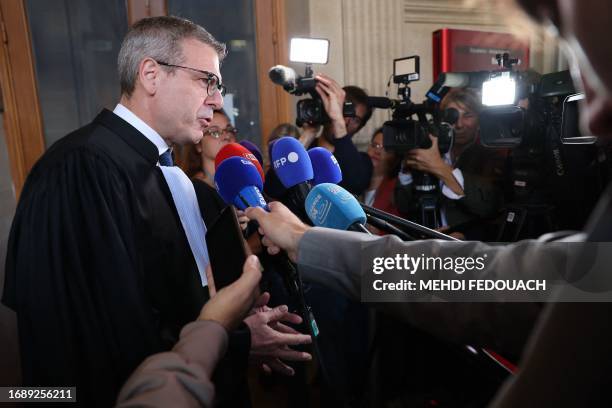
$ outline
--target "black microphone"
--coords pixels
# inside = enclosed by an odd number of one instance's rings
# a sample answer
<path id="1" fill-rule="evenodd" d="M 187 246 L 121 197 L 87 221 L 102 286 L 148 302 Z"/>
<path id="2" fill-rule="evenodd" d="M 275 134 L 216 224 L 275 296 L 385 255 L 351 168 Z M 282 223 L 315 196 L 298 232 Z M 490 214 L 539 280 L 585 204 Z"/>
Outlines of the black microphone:
<path id="1" fill-rule="evenodd" d="M 393 109 L 399 105 L 401 101 L 395 99 L 391 99 L 386 97 L 381 97 L 371 96 L 367 98 L 367 105 L 372 108 L 389 109 Z"/>
<path id="2" fill-rule="evenodd" d="M 292 68 L 281 65 L 276 65 L 270 69 L 268 75 L 272 82 L 283 87 L 287 91 L 291 93 L 297 86 L 297 79 L 298 77 L 296 73 Z"/>

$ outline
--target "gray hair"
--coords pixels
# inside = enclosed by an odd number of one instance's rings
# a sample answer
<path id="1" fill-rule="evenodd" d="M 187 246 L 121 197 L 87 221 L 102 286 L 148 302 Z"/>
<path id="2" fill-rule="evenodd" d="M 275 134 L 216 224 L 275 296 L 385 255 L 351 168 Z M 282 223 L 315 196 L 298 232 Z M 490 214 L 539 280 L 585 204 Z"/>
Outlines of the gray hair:
<path id="1" fill-rule="evenodd" d="M 218 41 L 204 28 L 186 19 L 172 16 L 162 16 L 141 19 L 130 28 L 123 41 L 118 58 L 118 70 L 122 94 L 129 96 L 133 93 L 140 63 L 147 57 L 165 63 L 178 65 L 183 62 L 184 58 L 181 41 L 187 39 L 194 39 L 212 47 L 217 53 L 221 62 L 226 54 L 226 46 Z M 171 67 L 163 67 L 172 73 L 175 68 Z"/>

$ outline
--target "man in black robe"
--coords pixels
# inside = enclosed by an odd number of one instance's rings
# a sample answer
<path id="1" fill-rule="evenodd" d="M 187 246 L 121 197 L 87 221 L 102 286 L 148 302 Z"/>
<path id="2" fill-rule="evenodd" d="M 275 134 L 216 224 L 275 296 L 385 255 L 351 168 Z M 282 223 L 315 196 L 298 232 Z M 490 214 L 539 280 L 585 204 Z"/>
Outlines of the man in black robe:
<path id="1" fill-rule="evenodd" d="M 215 110 L 223 106 L 219 66 L 226 49 L 201 27 L 189 21 L 173 17 L 143 19 L 132 27 L 124 40 L 118 60 L 122 97 L 114 112 L 104 110 L 88 125 L 70 134 L 52 146 L 32 169 L 22 192 L 9 239 L 3 302 L 17 312 L 24 383 L 30 386 L 77 386 L 77 400 L 84 406 L 113 406 L 118 391 L 133 369 L 149 355 L 172 348 L 182 326 L 196 318 L 208 295 L 203 272 L 197 265 L 169 187 L 159 166 L 172 164 L 170 145 L 199 142 Z M 270 319 L 296 321 L 296 316 L 274 309 L 246 319 L 242 336 L 230 336 L 230 352 L 245 369 L 248 352 L 261 347 L 261 342 L 275 344 L 262 361 L 270 368 L 284 369 L 277 357 L 307 359 L 307 354 L 287 350 L 287 344 L 307 342 L 307 336 L 273 331 L 267 324 Z"/>

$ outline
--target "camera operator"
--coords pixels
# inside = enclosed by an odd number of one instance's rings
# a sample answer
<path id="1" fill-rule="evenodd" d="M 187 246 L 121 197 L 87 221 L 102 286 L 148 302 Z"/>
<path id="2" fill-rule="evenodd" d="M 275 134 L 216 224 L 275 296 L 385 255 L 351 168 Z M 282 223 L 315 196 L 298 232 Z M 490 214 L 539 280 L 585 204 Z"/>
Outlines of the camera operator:
<path id="1" fill-rule="evenodd" d="M 611 406 L 610 379 L 612 330 L 609 323 L 612 303 L 557 303 L 548 305 L 528 347 L 519 373 L 498 396 L 494 407 L 538 406 L 572 407 L 579 406 Z M 511 276 L 515 261 L 521 261 L 519 269 L 524 273 L 535 276 L 543 272 L 543 265 L 547 259 L 563 259 L 564 253 L 551 253 L 548 247 L 531 240 L 505 246 L 489 246 L 480 243 L 460 242 L 422 241 L 404 243 L 392 237 L 371 238 L 361 234 L 306 227 L 294 217 L 289 221 L 282 205 L 273 203 L 271 213 L 267 214 L 258 209 L 247 209 L 247 216 L 258 220 L 266 235 L 264 242 L 271 252 L 276 252 L 280 244 L 302 267 L 301 272 L 304 279 L 317 280 L 358 296 L 360 287 L 359 263 L 355 256 L 367 240 L 379 248 L 381 255 L 402 253 L 450 255 L 461 249 L 472 254 L 486 248 L 493 263 L 488 273 L 499 276 Z M 566 40 L 577 84 L 585 91 L 586 99 L 582 107 L 583 122 L 593 134 L 607 138 L 612 136 L 612 42 L 601 41 L 611 35 L 612 9 L 606 3 L 595 0 L 567 0 L 545 1 L 518 2 L 533 18 L 553 24 Z M 455 334 L 470 335 L 475 328 L 482 329 L 494 322 L 498 304 L 466 305 L 456 303 L 453 308 L 476 307 L 489 312 L 479 317 L 471 313 L 470 322 L 465 322 L 460 329 L 456 324 L 457 309 L 451 318 L 443 314 L 438 315 L 431 330 L 448 332 L 456 328 Z M 612 190 L 610 185 L 601 198 L 586 227 L 586 240 L 598 242 L 610 241 L 612 237 Z M 415 311 L 419 304 L 404 303 L 389 305 L 406 319 L 415 322 L 422 327 L 433 324 L 428 317 Z M 437 308 L 435 304 L 421 304 L 420 311 Z M 502 338 L 508 333 L 493 333 L 497 337 Z M 484 325 L 474 324 L 474 319 L 481 320 Z M 557 267 L 566 268 L 561 261 Z M 500 4 L 510 1 L 500 0 Z"/>
<path id="2" fill-rule="evenodd" d="M 367 103 L 368 96 L 364 90 L 356 86 L 347 86 L 343 88 L 333 79 L 323 74 L 316 74 L 317 83 L 316 90 L 322 100 L 326 111 L 332 123 L 324 125 L 321 137 L 317 138 L 319 127 L 304 124 L 300 142 L 307 148 L 318 146 L 325 148 L 334 154 L 342 171 L 343 179 L 340 185 L 355 195 L 361 195 L 369 185 L 372 172 L 372 164 L 368 155 L 358 151 L 352 140 L 353 135 L 363 128 L 372 115 L 372 110 Z M 345 100 L 354 104 L 355 117 L 343 117 L 343 108 Z"/>
<path id="3" fill-rule="evenodd" d="M 454 108 L 460 114 L 454 126 L 454 139 L 451 150 L 443 156 L 439 153 L 437 137 L 429 135 L 433 145 L 428 149 L 413 149 L 406 154 L 403 169 L 400 173 L 395 193 L 395 201 L 399 211 L 409 216 L 416 213 L 415 194 L 413 186 L 412 171 L 415 170 L 431 174 L 439 179 L 441 188 L 440 201 L 442 227 L 456 226 L 478 218 L 487 218 L 493 216 L 500 210 L 502 202 L 502 191 L 495 182 L 495 177 L 501 173 L 501 167 L 491 159 L 491 153 L 479 144 L 478 139 L 479 124 L 478 115 L 482 108 L 479 95 L 474 89 L 453 89 L 442 101 L 441 109 Z M 479 232 L 471 228 L 466 237 L 473 239 L 484 239 Z M 461 229 L 462 232 L 467 233 L 467 229 Z M 464 233 L 458 237 L 465 238 Z"/>

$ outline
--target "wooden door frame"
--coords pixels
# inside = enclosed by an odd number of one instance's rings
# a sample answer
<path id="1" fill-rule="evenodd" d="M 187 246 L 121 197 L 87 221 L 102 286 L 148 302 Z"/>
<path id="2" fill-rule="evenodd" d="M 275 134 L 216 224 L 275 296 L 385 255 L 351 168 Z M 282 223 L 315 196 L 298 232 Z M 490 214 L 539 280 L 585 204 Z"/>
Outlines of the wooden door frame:
<path id="1" fill-rule="evenodd" d="M 285 13 L 285 0 L 253 0 L 255 4 L 257 62 L 260 115 L 262 149 L 267 151 L 267 140 L 270 133 L 279 123 L 291 122 L 292 112 L 290 105 L 291 99 L 288 93 L 280 86 L 273 84 L 268 77 L 268 71 L 272 66 L 280 64 L 286 65 L 288 61 L 288 44 Z"/>
<path id="2" fill-rule="evenodd" d="M 18 199 L 28 173 L 45 149 L 43 125 L 36 82 L 36 78 L 31 46 L 31 39 L 25 5 L 23 0 L 0 0 L 0 26 L 2 42 L 0 53 L 0 83 L 4 108 L 4 124 L 9 161 L 16 196 Z"/>
<path id="3" fill-rule="evenodd" d="M 7 147 L 11 173 L 17 199 L 20 194 L 27 176 L 32 167 L 45 151 L 44 129 L 36 78 L 31 37 L 25 4 L 25 0 L 0 0 L 0 33 L 2 42 L 0 53 L 0 84 L 4 109 L 4 123 Z M 285 0 L 252 0 L 254 4 L 256 28 L 257 74 L 258 81 L 260 122 L 262 149 L 266 149 L 268 136 L 273 128 L 282 123 L 291 121 L 292 111 L 290 107 L 291 98 L 281 87 L 274 84 L 268 79 L 268 69 L 274 65 L 287 63 L 288 45 L 285 18 Z M 167 14 L 167 0 L 127 0 L 128 18 L 130 25 L 142 17 Z"/>

